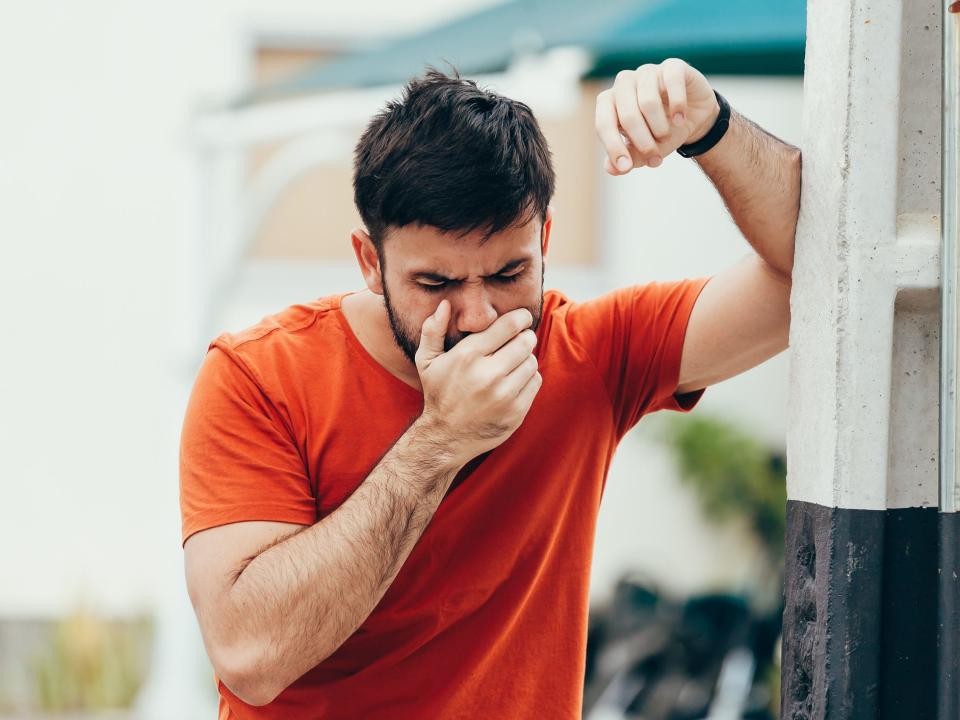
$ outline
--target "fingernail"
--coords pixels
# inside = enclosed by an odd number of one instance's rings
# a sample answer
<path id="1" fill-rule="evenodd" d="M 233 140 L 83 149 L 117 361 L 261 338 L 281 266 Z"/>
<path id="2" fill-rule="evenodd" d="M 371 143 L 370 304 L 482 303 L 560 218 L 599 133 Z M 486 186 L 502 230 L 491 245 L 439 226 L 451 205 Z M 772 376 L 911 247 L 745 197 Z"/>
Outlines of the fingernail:
<path id="1" fill-rule="evenodd" d="M 633 166 L 632 162 L 627 156 L 622 156 L 617 159 L 616 167 L 621 171 L 626 171 L 630 170 Z"/>
<path id="2" fill-rule="evenodd" d="M 678 112 L 674 114 L 672 120 L 675 126 L 678 126 L 682 124 L 684 120 L 683 114 Z"/>
<path id="3" fill-rule="evenodd" d="M 657 167 L 661 165 L 662 159 L 658 157 L 654 156 L 649 159 L 648 164 L 651 167 Z"/>

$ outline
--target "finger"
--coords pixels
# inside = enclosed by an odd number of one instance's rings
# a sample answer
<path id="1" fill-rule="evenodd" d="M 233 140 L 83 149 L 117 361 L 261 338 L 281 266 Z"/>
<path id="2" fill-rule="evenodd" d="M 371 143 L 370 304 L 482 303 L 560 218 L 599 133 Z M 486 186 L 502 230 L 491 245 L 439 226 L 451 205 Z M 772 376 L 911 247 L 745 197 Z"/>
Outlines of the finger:
<path id="1" fill-rule="evenodd" d="M 640 110 L 647 125 L 656 141 L 662 141 L 669 135 L 671 128 L 661 94 L 660 72 L 655 68 L 644 66 L 645 70 L 637 72 L 637 100 Z"/>
<path id="2" fill-rule="evenodd" d="M 529 328 L 518 334 L 489 357 L 490 361 L 496 364 L 496 370 L 502 377 L 509 374 L 528 358 L 533 356 L 531 354 L 537 342 L 536 334 Z"/>
<path id="3" fill-rule="evenodd" d="M 687 108 L 686 73 L 686 63 L 676 58 L 671 58 L 664 61 L 661 65 L 661 75 L 663 87 L 668 97 L 668 112 L 673 126 L 681 126 L 685 119 Z"/>
<path id="4" fill-rule="evenodd" d="M 518 308 L 502 315 L 498 318 L 486 329 L 480 332 L 472 333 L 460 341 L 451 352 L 457 351 L 487 355 L 493 353 L 514 337 L 532 324 L 532 313 L 526 308 Z"/>
<path id="5" fill-rule="evenodd" d="M 517 398 L 517 402 L 520 406 L 529 408 L 542 385 L 543 379 L 540 372 L 534 372 L 527 382 L 519 392 Z"/>
<path id="6" fill-rule="evenodd" d="M 629 150 L 620 133 L 612 90 L 600 92 L 597 98 L 595 126 L 599 137 L 606 153 L 609 165 L 617 170 L 613 174 L 620 174 L 629 171 L 633 166 Z"/>
<path id="7" fill-rule="evenodd" d="M 502 388 L 505 394 L 509 397 L 517 397 L 530 380 L 538 371 L 538 361 L 535 355 L 529 354 L 526 358 L 513 369 L 502 381 Z"/>
<path id="8" fill-rule="evenodd" d="M 634 169 L 635 168 L 646 167 L 646 162 L 632 146 L 628 146 Z M 613 167 L 608 156 L 604 156 L 604 169 L 608 174 L 616 176 L 626 174 Z"/>
<path id="9" fill-rule="evenodd" d="M 625 74 L 621 73 L 617 77 L 613 88 L 614 92 L 615 108 L 619 124 L 636 150 L 645 160 L 648 165 L 654 157 L 660 159 L 658 148 L 651 132 L 641 112 L 638 102 L 636 80 L 636 73 Z"/>
<path id="10" fill-rule="evenodd" d="M 443 298 L 434 313 L 423 322 L 421 332 L 421 338 L 415 358 L 418 368 L 424 367 L 444 352 L 444 345 L 447 328 L 450 317 L 450 302 Z"/>

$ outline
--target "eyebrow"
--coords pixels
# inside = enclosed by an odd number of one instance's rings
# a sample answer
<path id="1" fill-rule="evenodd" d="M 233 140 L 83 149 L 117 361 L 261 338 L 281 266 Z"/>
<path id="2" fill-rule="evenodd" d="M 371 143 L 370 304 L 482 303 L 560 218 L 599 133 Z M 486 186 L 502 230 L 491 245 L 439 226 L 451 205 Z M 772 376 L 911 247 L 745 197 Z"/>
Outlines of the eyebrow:
<path id="1" fill-rule="evenodd" d="M 434 282 L 458 282 L 465 278 L 453 278 L 447 277 L 441 274 L 427 271 L 415 271 L 411 273 L 411 277 L 415 279 L 426 280 Z M 508 262 L 497 271 L 491 275 L 481 276 L 485 278 L 491 277 L 511 271 L 524 264 L 530 262 L 531 256 L 525 256 Z"/>

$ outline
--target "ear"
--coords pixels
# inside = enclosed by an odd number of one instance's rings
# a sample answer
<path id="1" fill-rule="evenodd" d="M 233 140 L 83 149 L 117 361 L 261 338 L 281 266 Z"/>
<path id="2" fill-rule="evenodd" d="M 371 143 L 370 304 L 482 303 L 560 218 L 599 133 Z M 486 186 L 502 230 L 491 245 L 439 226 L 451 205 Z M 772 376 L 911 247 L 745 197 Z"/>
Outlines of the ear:
<path id="1" fill-rule="evenodd" d="M 383 295 L 383 286 L 382 271 L 378 254 L 375 245 L 365 230 L 361 228 L 354 228 L 351 232 L 351 242 L 366 285 L 374 294 Z"/>
<path id="2" fill-rule="evenodd" d="M 554 207 L 548 204 L 542 231 L 541 247 L 543 259 L 546 259 L 554 214 Z"/>

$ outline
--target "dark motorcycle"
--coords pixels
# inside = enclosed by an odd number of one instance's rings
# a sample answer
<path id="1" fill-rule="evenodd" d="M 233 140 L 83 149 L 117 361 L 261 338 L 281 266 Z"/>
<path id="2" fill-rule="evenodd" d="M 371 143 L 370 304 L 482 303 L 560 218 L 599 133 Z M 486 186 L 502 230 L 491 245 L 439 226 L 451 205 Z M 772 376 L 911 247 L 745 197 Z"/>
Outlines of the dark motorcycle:
<path id="1" fill-rule="evenodd" d="M 765 615 L 753 612 L 744 598 L 731 595 L 702 595 L 678 602 L 665 598 L 637 577 L 627 576 L 619 582 L 609 608 L 591 614 L 584 706 L 584 720 L 773 720 L 771 697 L 778 690 L 769 683 L 781 622 L 782 608 Z"/>

